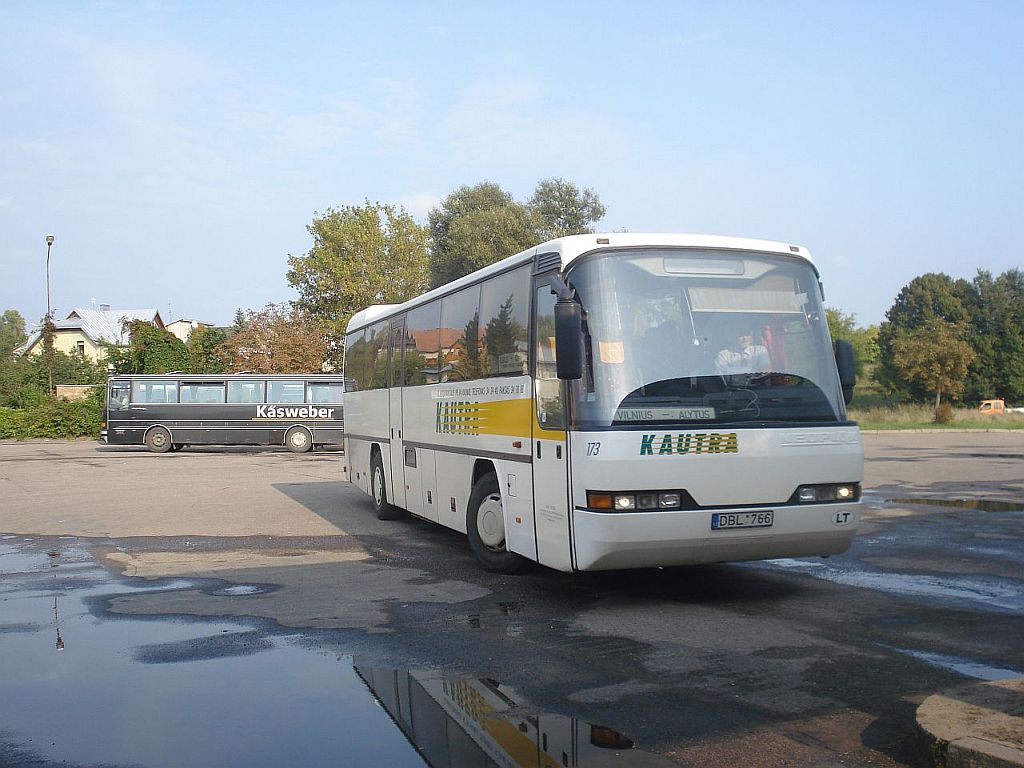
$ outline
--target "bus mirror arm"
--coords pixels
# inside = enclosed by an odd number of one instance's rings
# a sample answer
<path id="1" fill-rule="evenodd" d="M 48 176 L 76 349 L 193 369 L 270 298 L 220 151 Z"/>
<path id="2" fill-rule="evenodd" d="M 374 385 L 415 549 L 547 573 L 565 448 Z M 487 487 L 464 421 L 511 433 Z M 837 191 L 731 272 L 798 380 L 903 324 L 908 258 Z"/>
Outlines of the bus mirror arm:
<path id="1" fill-rule="evenodd" d="M 852 344 L 849 340 L 839 339 L 834 342 L 835 357 L 845 404 L 849 404 L 852 399 L 856 378 L 854 353 Z"/>
<path id="2" fill-rule="evenodd" d="M 559 380 L 579 380 L 583 374 L 583 352 L 582 307 L 575 299 L 575 291 L 558 273 L 549 276 L 548 283 L 552 293 L 558 297 L 554 308 L 555 332 L 556 374 Z"/>
<path id="3" fill-rule="evenodd" d="M 573 301 L 575 297 L 575 291 L 562 278 L 559 274 L 556 273 L 549 276 L 548 281 L 552 293 L 558 297 L 559 302 L 564 301 Z"/>

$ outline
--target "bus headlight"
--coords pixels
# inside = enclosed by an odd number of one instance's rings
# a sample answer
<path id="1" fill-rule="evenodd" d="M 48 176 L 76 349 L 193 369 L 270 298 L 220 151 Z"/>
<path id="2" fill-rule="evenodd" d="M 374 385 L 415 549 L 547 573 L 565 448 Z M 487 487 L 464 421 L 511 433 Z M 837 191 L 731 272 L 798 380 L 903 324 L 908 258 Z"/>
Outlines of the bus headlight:
<path id="1" fill-rule="evenodd" d="M 844 483 L 838 484 L 805 485 L 799 487 L 794 495 L 796 503 L 823 503 L 841 501 L 855 501 L 859 499 L 861 489 L 859 483 Z"/>
<path id="2" fill-rule="evenodd" d="M 619 493 L 615 492 L 599 492 L 587 491 L 587 508 L 598 511 L 619 511 L 623 512 L 638 511 L 677 510 L 682 509 L 685 499 L 692 505 L 692 500 L 685 491 L 652 491 Z"/>

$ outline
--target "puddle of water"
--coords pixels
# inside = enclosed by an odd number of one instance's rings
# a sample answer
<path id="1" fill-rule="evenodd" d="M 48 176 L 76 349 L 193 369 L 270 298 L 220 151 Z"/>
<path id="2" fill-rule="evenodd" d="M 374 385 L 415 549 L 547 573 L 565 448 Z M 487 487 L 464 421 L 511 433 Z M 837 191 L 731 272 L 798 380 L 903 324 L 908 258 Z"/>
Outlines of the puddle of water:
<path id="1" fill-rule="evenodd" d="M 45 571 L 58 566 L 65 568 L 72 566 L 81 566 L 87 569 L 94 566 L 92 559 L 83 549 L 72 547 L 64 547 L 47 551 L 39 551 L 25 550 L 15 544 L 2 544 L 0 548 L 0 575 L 7 575 Z M 7 540 L 17 537 L 3 537 Z"/>
<path id="2" fill-rule="evenodd" d="M 886 503 L 902 505 L 933 506 L 967 509 L 990 512 L 1017 512 L 1024 511 L 1024 502 L 1007 502 L 972 499 L 947 499 L 912 497 L 885 498 Z"/>
<path id="3" fill-rule="evenodd" d="M 436 672 L 369 668 L 356 661 L 354 669 L 401 730 L 431 766 L 536 766 L 540 768 L 602 768 L 606 766 L 657 767 L 675 765 L 664 758 L 637 750 L 632 740 L 612 729 L 560 715 L 541 713 L 524 713 L 510 692 L 494 680 L 452 677 Z"/>
<path id="4" fill-rule="evenodd" d="M 1024 612 L 1024 596 L 1021 592 L 1019 585 L 972 577 L 952 577 L 867 571 L 833 566 L 811 561 L 789 559 L 766 561 L 768 565 L 780 568 L 804 570 L 811 576 L 836 583 L 894 594 L 982 604 L 988 607 L 995 607 L 1017 613 Z"/>
<path id="5" fill-rule="evenodd" d="M 0 753 L 23 755 L 26 760 L 84 765 L 229 766 L 303 765 L 387 766 L 528 765 L 537 767 L 668 766 L 666 759 L 635 749 L 629 737 L 575 718 L 525 711 L 511 692 L 493 680 L 447 676 L 437 672 L 375 669 L 348 657 L 316 650 L 295 633 L 275 634 L 239 622 L 138 617 L 102 613 L 109 597 L 135 591 L 134 582 L 112 582 L 106 572 L 94 563 L 67 569 L 61 557 L 0 547 L 0 571 L 13 574 L 0 594 Z M 140 588 L 195 589 L 196 583 L 180 580 Z M 249 594 L 256 584 L 221 590 L 228 595 Z M 78 577 L 81 566 L 91 569 L 89 579 Z M 46 564 L 50 558 L 62 561 L 55 569 Z"/>
<path id="6" fill-rule="evenodd" d="M 906 654 L 923 661 L 933 666 L 955 672 L 969 678 L 991 681 L 1015 678 L 1024 676 L 1024 672 L 1008 668 L 996 667 L 979 662 L 967 659 L 907 649 L 885 646 L 891 650 Z"/>

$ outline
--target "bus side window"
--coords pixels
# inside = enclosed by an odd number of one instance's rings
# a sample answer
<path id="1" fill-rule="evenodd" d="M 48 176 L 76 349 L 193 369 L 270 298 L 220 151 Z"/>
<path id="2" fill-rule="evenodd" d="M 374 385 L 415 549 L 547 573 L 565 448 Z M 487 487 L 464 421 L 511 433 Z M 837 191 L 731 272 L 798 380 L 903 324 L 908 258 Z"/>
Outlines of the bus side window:
<path id="1" fill-rule="evenodd" d="M 266 382 L 253 380 L 254 381 L 229 381 L 227 387 L 227 403 L 264 403 Z"/>
<path id="2" fill-rule="evenodd" d="M 109 410 L 122 410 L 128 408 L 129 402 L 129 385 L 125 382 L 116 382 L 111 385 L 109 397 Z"/>
<path id="3" fill-rule="evenodd" d="M 526 266 L 487 281 L 482 286 L 480 319 L 481 368 L 484 376 L 517 376 L 527 373 L 529 288 L 530 267 Z"/>
<path id="4" fill-rule="evenodd" d="M 545 284 L 537 288 L 535 307 L 536 316 L 535 331 L 535 366 L 537 418 L 541 427 L 545 429 L 564 429 L 564 414 L 561 395 L 562 386 L 556 372 L 554 307 L 557 298 L 552 294 L 549 286 Z"/>
<path id="5" fill-rule="evenodd" d="M 305 400 L 305 382 L 301 380 L 275 380 L 269 382 L 269 389 L 268 402 L 273 403 L 303 403 Z"/>

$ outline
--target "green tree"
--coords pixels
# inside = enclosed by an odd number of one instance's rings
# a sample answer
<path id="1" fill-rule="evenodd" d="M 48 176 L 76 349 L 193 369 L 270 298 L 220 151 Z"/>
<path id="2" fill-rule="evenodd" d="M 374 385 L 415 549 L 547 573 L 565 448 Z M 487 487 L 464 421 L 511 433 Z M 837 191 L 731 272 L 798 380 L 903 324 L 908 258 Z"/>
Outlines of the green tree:
<path id="1" fill-rule="evenodd" d="M 184 371 L 189 369 L 189 355 L 185 345 L 178 337 L 148 321 L 140 320 L 133 320 L 125 324 L 130 340 L 128 347 L 107 346 L 107 362 L 116 373 L 153 374 L 175 371 Z"/>
<path id="2" fill-rule="evenodd" d="M 288 311 L 283 305 L 270 304 L 260 312 L 248 311 L 244 329 L 228 338 L 221 347 L 225 365 L 229 371 L 247 370 L 256 373 L 317 373 L 323 370 L 328 351 L 325 329 L 318 321 L 299 310 Z"/>
<path id="3" fill-rule="evenodd" d="M 26 341 L 26 323 L 24 318 L 17 310 L 7 309 L 0 316 L 0 360 L 12 355 L 14 350 Z"/>
<path id="4" fill-rule="evenodd" d="M 533 195 L 526 205 L 534 216 L 539 241 L 570 235 L 590 233 L 594 231 L 592 224 L 605 216 L 606 209 L 595 192 L 590 188 L 581 190 L 574 184 L 559 178 L 543 179 L 537 185 Z"/>
<path id="5" fill-rule="evenodd" d="M 7 358 L 0 358 L 0 407 L 26 408 L 37 404 L 46 399 L 49 377 L 46 356 L 40 354 L 31 356 L 20 355 Z M 78 354 L 68 354 L 54 350 L 50 360 L 52 367 L 53 380 L 55 384 L 101 384 L 105 382 L 107 372 L 105 363 L 94 362 Z"/>
<path id="6" fill-rule="evenodd" d="M 47 373 L 40 354 L 34 359 L 22 356 L 0 358 L 0 407 L 25 408 L 38 403 L 46 399 L 47 385 Z M 43 370 L 40 381 L 39 369 Z M 41 361 L 36 365 L 32 364 L 37 360 Z"/>
<path id="7" fill-rule="evenodd" d="M 533 214 L 527 207 L 517 202 L 498 185 L 490 182 L 482 182 L 472 187 L 463 186 L 451 193 L 440 205 L 429 212 L 429 224 L 432 246 L 430 256 L 430 283 L 432 287 L 440 286 L 518 252 L 539 242 Z"/>
<path id="8" fill-rule="evenodd" d="M 935 318 L 955 324 L 969 323 L 970 313 L 965 302 L 969 302 L 971 288 L 968 282 L 961 279 L 955 281 L 947 275 L 940 273 L 929 273 L 915 278 L 902 289 L 878 330 L 878 364 L 875 370 L 875 378 L 882 390 L 887 394 L 918 401 L 923 400 L 931 394 L 918 379 L 907 379 L 900 373 L 903 369 L 897 357 L 894 345 L 897 338 L 924 325 Z"/>
<path id="9" fill-rule="evenodd" d="M 893 341 L 894 360 L 901 378 L 909 382 L 916 383 L 935 396 L 935 408 L 939 407 L 943 393 L 956 400 L 963 392 L 966 385 L 966 374 L 976 355 L 966 339 L 969 327 L 966 322 L 956 323 L 934 317 L 914 328 L 900 331 Z"/>
<path id="10" fill-rule="evenodd" d="M 1014 404 L 1024 402 L 1024 274 L 1018 269 L 1012 269 L 994 278 L 989 271 L 979 270 L 971 285 L 970 299 L 967 303 L 971 315 L 969 341 L 977 356 L 969 372 L 965 396 L 972 401 L 1000 397 Z"/>
<path id="11" fill-rule="evenodd" d="M 325 328 L 331 340 L 330 359 L 340 369 L 343 347 L 341 343 L 348 321 L 355 312 L 374 304 L 397 303 L 421 293 L 426 287 L 428 270 L 426 229 L 417 224 L 403 209 L 367 201 L 364 206 L 348 206 L 316 216 L 307 228 L 313 238 L 313 246 L 305 256 L 289 256 L 288 282 L 300 294 L 293 307 Z"/>
<path id="12" fill-rule="evenodd" d="M 856 370 L 858 377 L 862 375 L 866 365 L 874 365 L 878 356 L 878 326 L 859 327 L 856 323 L 856 314 L 843 314 L 839 309 L 829 307 L 825 310 L 830 334 L 833 340 L 842 339 L 850 341 L 854 350 Z"/>
<path id="13" fill-rule="evenodd" d="M 185 345 L 188 358 L 187 370 L 191 373 L 219 373 L 224 371 L 222 347 L 227 338 L 225 332 L 220 329 L 200 325 L 192 330 Z"/>

